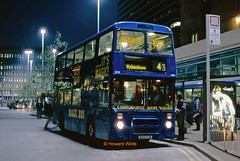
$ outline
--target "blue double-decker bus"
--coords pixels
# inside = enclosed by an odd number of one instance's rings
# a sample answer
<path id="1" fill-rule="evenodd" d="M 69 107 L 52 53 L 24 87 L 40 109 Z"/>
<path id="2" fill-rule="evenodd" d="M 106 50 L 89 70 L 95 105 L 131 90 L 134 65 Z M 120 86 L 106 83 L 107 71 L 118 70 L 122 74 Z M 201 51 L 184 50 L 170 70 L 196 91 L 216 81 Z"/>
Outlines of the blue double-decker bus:
<path id="1" fill-rule="evenodd" d="M 139 22 L 118 22 L 105 29 L 93 36 L 76 45 L 64 52 L 59 54 L 56 59 L 55 78 L 54 84 L 55 94 L 53 121 L 56 124 L 63 130 L 68 130 L 83 134 L 91 138 L 98 138 L 110 141 L 137 141 L 153 139 L 161 140 L 167 138 L 173 139 L 175 136 L 174 85 L 176 73 L 175 58 L 172 31 L 167 27 L 154 24 Z"/>

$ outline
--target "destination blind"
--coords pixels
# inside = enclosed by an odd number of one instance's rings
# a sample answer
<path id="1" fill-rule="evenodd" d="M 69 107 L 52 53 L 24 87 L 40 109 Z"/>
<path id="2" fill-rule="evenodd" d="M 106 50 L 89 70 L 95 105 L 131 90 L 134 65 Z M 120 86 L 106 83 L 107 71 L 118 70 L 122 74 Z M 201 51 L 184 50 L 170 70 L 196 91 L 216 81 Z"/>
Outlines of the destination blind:
<path id="1" fill-rule="evenodd" d="M 148 72 L 146 71 L 158 72 L 165 73 L 167 71 L 167 67 L 166 60 L 161 58 L 162 59 L 157 58 L 141 57 L 129 56 L 125 56 L 125 71 L 137 71 Z"/>

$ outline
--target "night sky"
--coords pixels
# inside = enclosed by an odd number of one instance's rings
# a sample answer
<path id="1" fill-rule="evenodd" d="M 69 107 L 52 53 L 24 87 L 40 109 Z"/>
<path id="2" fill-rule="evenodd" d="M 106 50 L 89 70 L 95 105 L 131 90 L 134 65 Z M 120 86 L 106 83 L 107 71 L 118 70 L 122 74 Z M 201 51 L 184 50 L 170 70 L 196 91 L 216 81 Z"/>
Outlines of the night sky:
<path id="1" fill-rule="evenodd" d="M 53 42 L 56 32 L 59 31 L 62 35 L 62 41 L 68 42 L 70 47 L 89 37 L 97 32 L 97 0 L 0 0 L 0 46 L 9 46 L 32 47 L 41 47 L 41 39 L 40 28 L 44 26 L 47 30 L 45 40 L 45 44 L 49 45 Z M 105 28 L 117 21 L 117 0 L 100 0 L 101 4 L 100 15 L 100 30 Z"/>

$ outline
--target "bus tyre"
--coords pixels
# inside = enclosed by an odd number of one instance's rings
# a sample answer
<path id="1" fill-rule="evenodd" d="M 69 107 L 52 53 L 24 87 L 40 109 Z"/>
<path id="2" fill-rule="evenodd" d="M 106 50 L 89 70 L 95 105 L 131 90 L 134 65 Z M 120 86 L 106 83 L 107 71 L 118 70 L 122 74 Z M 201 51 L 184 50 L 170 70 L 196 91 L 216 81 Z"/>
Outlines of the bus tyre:
<path id="1" fill-rule="evenodd" d="M 86 128 L 87 132 L 86 131 L 88 143 L 90 146 L 93 146 L 95 142 L 95 127 L 93 121 L 94 120 L 89 120 L 87 124 L 87 130 Z"/>

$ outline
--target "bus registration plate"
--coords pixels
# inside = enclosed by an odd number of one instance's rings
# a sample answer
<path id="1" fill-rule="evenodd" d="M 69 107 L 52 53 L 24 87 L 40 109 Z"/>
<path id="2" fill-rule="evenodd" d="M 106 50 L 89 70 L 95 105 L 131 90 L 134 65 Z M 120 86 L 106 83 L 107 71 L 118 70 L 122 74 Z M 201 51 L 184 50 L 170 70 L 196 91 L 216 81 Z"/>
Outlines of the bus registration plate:
<path id="1" fill-rule="evenodd" d="M 152 139 L 152 135 L 140 135 L 139 134 L 138 139 L 144 140 L 145 139 Z"/>

